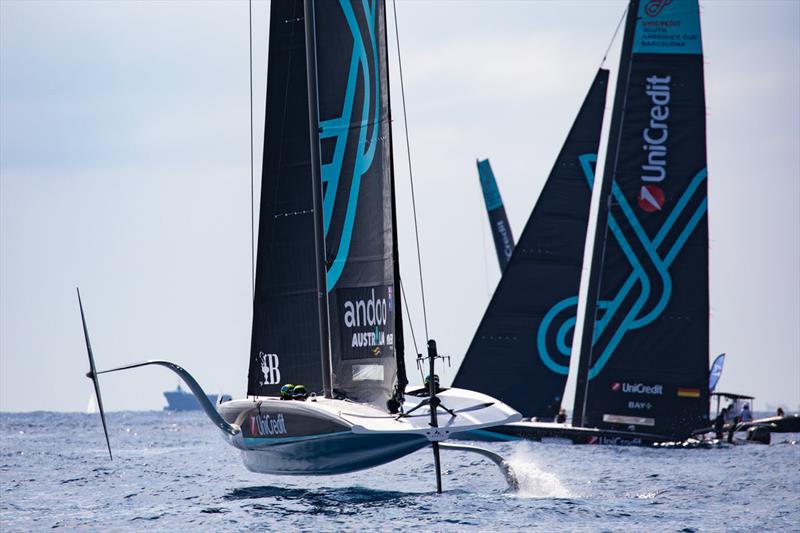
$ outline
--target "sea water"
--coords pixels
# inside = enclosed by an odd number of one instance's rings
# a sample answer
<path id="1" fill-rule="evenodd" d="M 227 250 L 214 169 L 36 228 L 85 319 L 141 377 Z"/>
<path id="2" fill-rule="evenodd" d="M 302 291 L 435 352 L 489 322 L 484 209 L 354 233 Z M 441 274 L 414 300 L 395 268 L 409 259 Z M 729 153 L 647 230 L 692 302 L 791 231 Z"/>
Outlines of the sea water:
<path id="1" fill-rule="evenodd" d="M 524 442 L 479 443 L 508 458 L 521 481 L 520 490 L 511 492 L 497 467 L 482 457 L 462 451 L 442 450 L 444 495 L 436 495 L 431 449 L 421 450 L 391 464 L 351 474 L 326 477 L 292 477 L 255 474 L 246 471 L 236 450 L 226 444 L 202 413 L 130 412 L 108 414 L 108 424 L 114 460 L 109 460 L 98 415 L 38 412 L 34 413 L 0 413 L 0 531 L 80 530 L 85 531 L 252 531 L 397 531 L 644 531 L 742 531 L 751 530 L 800 531 L 800 435 L 774 434 L 771 446 L 749 445 L 711 449 L 662 449 Z"/>

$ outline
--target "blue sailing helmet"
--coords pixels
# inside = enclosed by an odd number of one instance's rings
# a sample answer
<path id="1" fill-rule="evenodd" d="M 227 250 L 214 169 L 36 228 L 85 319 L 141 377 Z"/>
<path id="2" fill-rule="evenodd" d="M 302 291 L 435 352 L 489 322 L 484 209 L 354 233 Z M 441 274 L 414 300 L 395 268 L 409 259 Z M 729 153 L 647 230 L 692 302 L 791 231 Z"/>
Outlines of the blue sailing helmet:
<path id="1" fill-rule="evenodd" d="M 295 386 L 291 384 L 286 384 L 281 387 L 280 391 L 280 395 L 281 399 L 292 399 Z"/>
<path id="2" fill-rule="evenodd" d="M 295 385 L 292 392 L 292 398 L 295 400 L 305 400 L 307 397 L 307 393 L 304 385 Z"/>

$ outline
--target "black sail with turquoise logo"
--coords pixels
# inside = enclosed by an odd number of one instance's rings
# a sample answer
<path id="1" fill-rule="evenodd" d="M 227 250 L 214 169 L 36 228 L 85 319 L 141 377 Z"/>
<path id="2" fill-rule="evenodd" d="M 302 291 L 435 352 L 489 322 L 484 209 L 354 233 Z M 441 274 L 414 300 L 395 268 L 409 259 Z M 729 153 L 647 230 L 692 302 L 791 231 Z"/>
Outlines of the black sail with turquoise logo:
<path id="1" fill-rule="evenodd" d="M 405 385 L 399 300 L 396 290 L 398 277 L 388 92 L 388 74 L 384 2 L 326 1 L 312 3 L 316 64 L 316 92 L 308 95 L 306 64 L 307 44 L 304 32 L 304 2 L 287 0 L 271 3 L 266 125 L 253 326 L 248 395 L 277 395 L 282 383 L 304 384 L 309 392 L 323 392 L 325 368 L 323 347 L 329 347 L 334 394 L 385 406 L 386 400 Z M 324 243 L 324 282 L 318 285 L 316 276 L 315 231 Z M 309 132 L 309 100 L 317 105 L 318 146 L 312 147 Z M 321 186 L 322 225 L 315 227 L 313 188 Z M 330 336 L 320 342 L 320 320 L 328 322 Z M 312 181 L 312 164 L 318 165 L 321 183 Z M 318 297 L 328 301 L 327 312 L 320 312 Z M 318 148 L 320 161 L 312 161 L 313 148 Z"/>
<path id="2" fill-rule="evenodd" d="M 248 395 L 274 396 L 278 394 L 282 383 L 303 383 L 309 391 L 322 391 L 323 375 L 320 347 L 314 235 L 314 224 L 305 40 L 302 0 L 271 2 L 263 172 L 259 218 L 256 278 L 248 385 Z"/>
<path id="3" fill-rule="evenodd" d="M 629 8 L 613 115 L 589 289 L 589 296 L 578 376 L 575 410 L 576 423 L 584 426 L 645 431 L 682 438 L 706 423 L 708 408 L 708 257 L 706 141 L 703 60 L 699 13 L 697 0 L 633 0 Z"/>
<path id="4" fill-rule="evenodd" d="M 566 382 L 577 308 L 578 294 L 594 174 L 601 132 L 609 71 L 599 70 L 524 229 L 454 380 L 453 386 L 475 390 L 494 396 L 518 410 L 525 416 L 551 420 L 559 409 Z"/>
<path id="5" fill-rule="evenodd" d="M 320 151 L 330 330 L 331 353 L 334 391 L 351 399 L 383 405 L 392 394 L 396 382 L 405 382 L 401 364 L 399 374 L 397 360 L 402 360 L 403 353 L 398 351 L 398 335 L 402 333 L 397 276 L 397 263 L 389 109 L 387 40 L 384 2 L 324 1 L 314 3 L 317 50 Z"/>
<path id="6" fill-rule="evenodd" d="M 504 271 L 509 261 L 515 245 L 513 236 L 499 190 L 489 160 L 477 160 L 477 167 L 481 186 L 498 259 L 501 273 Z"/>

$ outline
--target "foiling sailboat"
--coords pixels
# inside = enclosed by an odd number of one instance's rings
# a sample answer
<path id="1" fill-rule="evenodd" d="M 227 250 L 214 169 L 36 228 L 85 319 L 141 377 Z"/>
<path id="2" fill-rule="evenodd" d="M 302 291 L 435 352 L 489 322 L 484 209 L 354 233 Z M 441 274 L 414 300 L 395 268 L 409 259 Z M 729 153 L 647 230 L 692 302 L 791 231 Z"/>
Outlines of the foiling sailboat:
<path id="1" fill-rule="evenodd" d="M 709 354 L 707 189 L 705 111 L 702 47 L 698 0 L 631 0 L 628 6 L 604 171 L 599 193 L 601 199 L 594 232 L 572 425 L 539 422 L 553 420 L 562 401 L 576 327 L 580 276 L 608 74 L 601 68 L 570 132 L 454 380 L 454 386 L 473 388 L 502 399 L 533 420 L 493 428 L 486 436 L 539 438 L 564 437 L 578 443 L 646 444 L 690 437 L 692 430 L 708 424 L 708 366 Z"/>
<path id="2" fill-rule="evenodd" d="M 270 21 L 266 119 L 255 289 L 247 397 L 212 405 L 199 385 L 185 369 L 167 361 L 147 361 L 96 372 L 85 320 L 83 324 L 93 381 L 99 398 L 98 374 L 150 365 L 169 367 L 181 377 L 229 443 L 241 451 L 245 466 L 253 472 L 294 475 L 323 475 L 345 473 L 384 464 L 431 444 L 436 462 L 438 487 L 441 491 L 438 443 L 456 433 L 516 421 L 522 416 L 507 405 L 484 394 L 456 388 L 438 390 L 432 379 L 429 388 L 406 392 L 390 115 L 385 2 L 272 0 Z M 427 357 L 431 376 L 438 356 L 435 341 L 429 340 Z M 309 395 L 289 395 L 280 393 L 289 383 L 302 384 Z"/>

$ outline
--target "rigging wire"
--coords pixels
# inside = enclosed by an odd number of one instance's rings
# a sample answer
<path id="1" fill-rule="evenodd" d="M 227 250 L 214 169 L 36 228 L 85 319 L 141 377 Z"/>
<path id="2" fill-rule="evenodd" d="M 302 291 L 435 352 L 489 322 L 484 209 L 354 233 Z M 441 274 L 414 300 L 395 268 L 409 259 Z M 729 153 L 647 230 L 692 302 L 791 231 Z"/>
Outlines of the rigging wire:
<path id="1" fill-rule="evenodd" d="M 415 350 L 415 354 L 420 354 L 418 348 L 412 323 L 408 305 L 403 282 L 402 284 L 402 278 L 399 282 L 401 290 L 401 293 L 410 329 Z"/>
<path id="2" fill-rule="evenodd" d="M 411 321 L 411 314 L 408 309 L 408 299 L 406 299 L 406 290 L 403 285 L 403 281 L 401 278 L 400 283 L 400 293 L 403 298 L 403 304 L 406 310 L 406 315 L 408 318 L 408 327 L 411 328 L 411 340 L 414 344 L 414 353 L 416 353 L 418 358 L 420 356 L 420 352 L 417 346 L 417 337 L 414 333 L 414 325 Z M 422 373 L 422 369 L 417 362 L 417 368 L 419 371 L 419 375 L 423 384 L 425 381 L 425 377 Z"/>
<path id="3" fill-rule="evenodd" d="M 626 17 L 629 7 L 630 6 L 626 6 L 619 21 L 610 41 L 601 61 L 600 68 L 604 65 L 611 48 L 621 27 L 622 24 Z"/>
<path id="4" fill-rule="evenodd" d="M 402 103 L 406 146 L 407 150 L 407 158 L 414 224 L 419 275 L 424 325 L 426 339 L 430 338 L 428 331 L 428 326 L 423 278 L 422 263 L 419 240 L 419 234 L 412 168 L 409 137 L 407 121 L 407 115 L 402 66 L 397 16 L 396 9 L 396 1 L 392 0 L 394 22 L 400 81 Z"/>
<path id="5" fill-rule="evenodd" d="M 252 0 L 249 0 L 248 4 L 249 16 L 249 84 L 250 106 L 249 113 L 250 117 L 250 199 L 251 229 L 251 258 L 250 262 L 251 270 L 251 297 L 254 302 L 255 296 L 255 275 L 254 271 L 255 267 L 254 218 L 254 144 L 253 121 L 253 55 L 252 32 Z"/>

